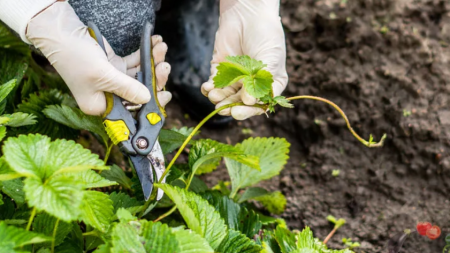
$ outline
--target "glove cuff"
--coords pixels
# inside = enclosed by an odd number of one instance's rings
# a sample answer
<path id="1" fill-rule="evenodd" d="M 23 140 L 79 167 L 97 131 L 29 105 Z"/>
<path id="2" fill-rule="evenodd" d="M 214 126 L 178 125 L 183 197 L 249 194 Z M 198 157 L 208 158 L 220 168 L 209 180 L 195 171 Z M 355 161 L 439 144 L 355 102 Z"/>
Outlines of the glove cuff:
<path id="1" fill-rule="evenodd" d="M 8 26 L 20 35 L 21 39 L 28 44 L 32 44 L 26 37 L 26 30 L 28 22 L 36 15 L 43 10 L 49 6 L 56 2 L 56 0 L 4 0 L 0 2 L 0 19 Z"/>

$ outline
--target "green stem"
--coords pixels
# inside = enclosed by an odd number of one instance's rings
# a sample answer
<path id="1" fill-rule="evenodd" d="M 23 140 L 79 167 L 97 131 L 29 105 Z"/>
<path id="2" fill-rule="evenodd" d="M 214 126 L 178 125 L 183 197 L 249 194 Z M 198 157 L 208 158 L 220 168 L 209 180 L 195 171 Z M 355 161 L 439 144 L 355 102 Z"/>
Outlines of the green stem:
<path id="1" fill-rule="evenodd" d="M 381 147 L 383 144 L 386 137 L 385 133 L 378 143 L 374 143 L 365 140 L 356 133 L 353 129 L 346 115 L 341 108 L 331 101 L 324 98 L 314 96 L 306 95 L 302 96 L 295 96 L 286 99 L 288 100 L 292 100 L 309 99 L 314 100 L 321 101 L 330 105 L 337 110 L 344 119 L 347 125 L 347 127 L 354 137 L 366 146 L 369 147 Z M 219 112 L 225 109 L 230 108 L 236 106 L 245 106 L 245 104 L 241 102 L 226 105 L 219 108 L 212 112 L 206 117 L 197 125 L 178 150 L 178 151 L 169 164 L 158 182 L 160 184 L 170 170 L 185 148 L 189 143 L 193 137 L 204 124 L 211 118 Z M 140 213 L 138 217 L 142 217 L 144 213 L 147 209 L 150 204 L 156 197 L 157 192 L 155 189 L 149 199 L 144 205 L 144 207 Z M 160 218 L 164 218 L 169 214 L 173 212 L 176 207 L 175 205 L 173 208 L 166 213 L 160 216 Z M 267 105 L 256 104 L 252 107 L 258 107 L 267 110 Z M 186 186 L 186 190 L 190 187 L 191 180 L 189 180 Z M 237 191 L 235 191 L 229 196 L 232 198 L 236 195 Z"/>
<path id="2" fill-rule="evenodd" d="M 236 103 L 234 103 L 223 106 L 219 108 L 212 112 L 206 117 L 197 125 L 178 150 L 178 151 L 174 157 L 169 164 L 158 183 L 161 183 L 162 179 L 166 176 L 174 164 L 175 162 L 181 154 L 186 146 L 187 146 L 193 137 L 204 124 L 211 118 L 219 112 L 225 109 L 230 108 L 236 106 L 241 106 L 245 105 L 244 103 L 240 102 Z M 265 107 L 264 105 L 256 105 L 254 107 L 266 108 Z"/>
<path id="3" fill-rule="evenodd" d="M 114 145 L 111 143 L 110 142 L 107 148 L 107 151 L 105 155 L 104 160 L 105 166 L 108 160 L 112 149 Z"/>
<path id="4" fill-rule="evenodd" d="M 174 206 L 168 211 L 160 216 L 156 219 L 155 218 L 154 222 L 157 222 L 163 219 L 173 213 L 176 209 L 176 205 Z"/>
<path id="5" fill-rule="evenodd" d="M 236 187 L 236 189 L 232 191 L 234 192 L 230 193 L 229 197 L 230 199 L 234 199 L 235 196 L 240 188 L 241 187 Z"/>
<path id="6" fill-rule="evenodd" d="M 31 225 L 35 216 L 37 211 L 36 208 L 33 208 L 26 228 L 27 231 L 30 231 Z"/>
<path id="7" fill-rule="evenodd" d="M 96 231 L 95 230 L 91 230 L 93 231 L 83 233 L 82 236 L 85 236 L 83 237 L 88 236 L 97 236 L 98 238 L 98 235 Z"/>
<path id="8" fill-rule="evenodd" d="M 328 104 L 338 111 L 345 121 L 347 125 L 347 127 L 354 137 L 360 141 L 360 142 L 366 146 L 371 148 L 374 147 L 379 147 L 383 146 L 384 141 L 386 138 L 386 134 L 384 134 L 380 141 L 378 143 L 374 143 L 367 141 L 358 135 L 353 129 L 346 115 L 340 107 L 338 106 L 333 102 L 324 98 L 313 96 L 305 95 L 303 96 L 296 96 L 288 98 L 286 99 L 288 100 L 292 100 L 307 99 L 320 101 Z"/>
<path id="9" fill-rule="evenodd" d="M 52 242 L 51 247 L 51 253 L 54 253 L 55 244 L 55 240 L 58 227 L 60 220 L 61 219 L 57 219 L 53 232 Z"/>
<path id="10" fill-rule="evenodd" d="M 241 102 L 237 102 L 239 103 L 234 103 L 226 105 L 223 106 L 217 109 L 212 112 L 207 116 L 197 125 L 178 150 L 178 151 L 169 164 L 158 182 L 159 183 L 163 182 L 162 181 L 169 172 L 170 170 L 185 148 L 189 143 L 193 137 L 204 124 L 211 118 L 219 112 L 225 109 L 230 108 L 236 106 L 244 106 L 245 104 Z M 152 201 L 156 198 L 156 195 L 157 191 L 153 190 L 152 194 L 145 204 L 143 209 L 138 216 L 142 218 L 143 215 Z M 266 108 L 266 106 L 264 105 L 254 105 L 254 107 Z"/>

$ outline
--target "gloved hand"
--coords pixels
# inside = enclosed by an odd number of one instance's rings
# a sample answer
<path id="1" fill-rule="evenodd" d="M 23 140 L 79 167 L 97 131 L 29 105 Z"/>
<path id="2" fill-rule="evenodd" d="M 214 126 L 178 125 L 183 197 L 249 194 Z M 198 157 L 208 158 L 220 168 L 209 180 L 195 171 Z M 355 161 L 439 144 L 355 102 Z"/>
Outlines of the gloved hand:
<path id="1" fill-rule="evenodd" d="M 221 61 L 224 61 L 227 56 L 246 55 L 263 62 L 268 65 L 265 69 L 271 72 L 274 78 L 274 82 L 272 86 L 274 96 L 280 95 L 287 85 L 288 77 L 286 70 L 286 50 L 284 33 L 279 15 L 279 0 L 221 0 L 220 13 L 219 28 L 216 35 L 215 48 L 211 65 L 211 75 L 208 81 L 203 84 L 201 89 L 203 94 L 209 98 L 212 103 L 216 104 L 216 108 L 232 103 L 238 102 L 242 102 L 248 105 L 253 105 L 257 103 L 257 99 L 249 95 L 242 87 L 242 83 L 240 82 L 221 89 L 214 87 L 213 79 L 217 72 L 216 68 Z M 263 109 L 246 106 L 237 106 L 232 108 L 223 110 L 218 114 L 226 116 L 231 116 L 238 120 L 243 120 L 253 116 L 264 113 Z"/>
<path id="2" fill-rule="evenodd" d="M 90 115 L 100 115 L 106 110 L 106 101 L 104 92 L 111 92 L 133 103 L 139 104 L 146 103 L 151 99 L 148 89 L 134 78 L 140 67 L 140 55 L 139 50 L 131 55 L 122 58 L 116 55 L 105 39 L 106 55 L 94 39 L 90 36 L 87 28 L 80 20 L 68 2 L 56 2 L 30 20 L 27 27 L 26 35 L 29 41 L 43 53 L 68 85 L 82 111 Z M 171 100 L 171 94 L 161 90 L 166 84 L 170 70 L 170 65 L 164 61 L 168 46 L 162 42 L 161 36 L 154 35 L 152 39 L 154 60 L 156 65 L 156 75 L 159 92 L 158 97 L 163 107 Z"/>

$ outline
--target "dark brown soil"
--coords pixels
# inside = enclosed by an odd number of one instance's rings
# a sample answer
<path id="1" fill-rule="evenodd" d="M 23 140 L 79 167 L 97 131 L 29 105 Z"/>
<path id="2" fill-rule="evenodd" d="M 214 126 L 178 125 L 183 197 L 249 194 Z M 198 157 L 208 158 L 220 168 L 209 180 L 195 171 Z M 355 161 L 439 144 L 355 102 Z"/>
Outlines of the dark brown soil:
<path id="1" fill-rule="evenodd" d="M 202 136 L 233 144 L 251 136 L 271 136 L 284 137 L 292 144 L 289 163 L 279 176 L 261 185 L 269 189 L 279 189 L 287 196 L 288 204 L 285 214 L 281 215 L 292 229 L 299 229 L 309 225 L 318 237 L 323 239 L 333 227 L 324 219 L 330 214 L 347 220 L 347 224 L 341 228 L 329 243 L 331 247 L 342 248 L 341 238 L 346 237 L 363 245 L 356 252 L 387 252 L 385 246 L 391 236 L 408 228 L 413 229 L 418 221 L 429 221 L 440 226 L 443 234 L 438 240 L 432 241 L 425 237 L 411 236 L 401 252 L 442 252 L 445 235 L 450 233 L 450 27 L 450 2 L 446 0 L 282 0 L 282 20 L 286 30 L 288 49 L 288 68 L 290 83 L 285 95 L 309 94 L 328 98 L 343 108 L 358 133 L 367 138 L 372 133 L 377 139 L 387 132 L 388 138 L 384 147 L 377 149 L 366 148 L 351 136 L 337 112 L 328 105 L 314 101 L 297 101 L 295 109 L 280 109 L 268 119 L 264 116 L 238 123 L 221 130 L 203 129 Z M 195 122 L 184 118 L 179 106 L 173 102 L 169 107 L 169 126 L 183 125 L 194 126 Z M 220 169 L 205 177 L 211 185 L 227 178 L 226 170 Z M 242 134 L 244 128 L 252 129 L 253 135 Z M 340 170 L 339 176 L 333 178 L 331 170 Z"/>

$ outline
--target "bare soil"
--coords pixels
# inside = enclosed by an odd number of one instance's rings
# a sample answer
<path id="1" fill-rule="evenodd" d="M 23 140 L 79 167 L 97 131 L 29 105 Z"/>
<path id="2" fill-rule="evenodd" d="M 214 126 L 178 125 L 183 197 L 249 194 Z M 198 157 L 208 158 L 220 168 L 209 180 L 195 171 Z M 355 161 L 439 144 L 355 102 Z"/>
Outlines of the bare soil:
<path id="1" fill-rule="evenodd" d="M 333 226 L 324 219 L 330 214 L 347 220 L 347 224 L 339 230 L 329 243 L 331 247 L 342 248 L 341 238 L 346 237 L 362 243 L 356 252 L 387 252 L 385 246 L 391 236 L 408 228 L 413 229 L 418 221 L 429 221 L 442 227 L 442 236 L 434 241 L 415 235 L 409 238 L 401 252 L 442 252 L 445 235 L 450 234 L 450 18 L 450 2 L 441 0 L 282 0 L 282 20 L 286 31 L 288 51 L 288 72 L 291 80 L 285 96 L 304 94 L 320 96 L 331 100 L 343 108 L 358 133 L 367 138 L 372 133 L 377 141 L 385 132 L 389 136 L 384 147 L 377 149 L 366 148 L 351 136 L 337 112 L 328 105 L 315 101 L 295 101 L 295 109 L 279 108 L 276 114 L 269 117 L 261 116 L 242 122 L 234 122 L 224 129 L 203 129 L 202 136 L 234 144 L 252 136 L 269 136 L 284 137 L 292 144 L 289 162 L 279 176 L 263 183 L 262 186 L 272 190 L 279 189 L 287 196 L 288 204 L 285 213 L 281 215 L 292 229 L 299 229 L 309 225 L 318 237 L 324 239 Z M 180 106 L 175 102 L 170 105 L 168 126 L 193 126 L 197 123 L 185 117 Z M 212 185 L 228 177 L 223 167 L 204 178 Z M 339 176 L 332 176 L 332 170 L 340 170 Z M 251 129 L 254 133 L 244 134 L 243 129 Z"/>

